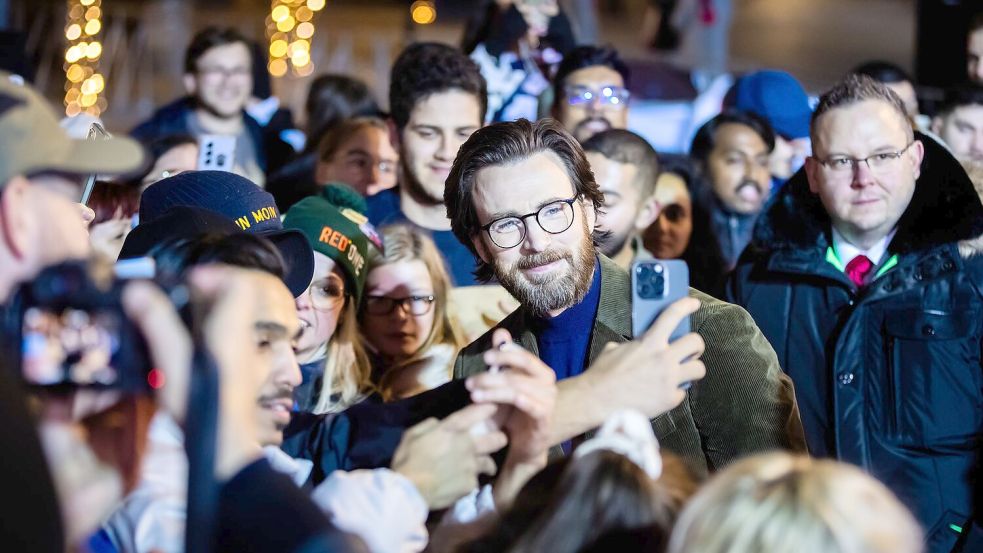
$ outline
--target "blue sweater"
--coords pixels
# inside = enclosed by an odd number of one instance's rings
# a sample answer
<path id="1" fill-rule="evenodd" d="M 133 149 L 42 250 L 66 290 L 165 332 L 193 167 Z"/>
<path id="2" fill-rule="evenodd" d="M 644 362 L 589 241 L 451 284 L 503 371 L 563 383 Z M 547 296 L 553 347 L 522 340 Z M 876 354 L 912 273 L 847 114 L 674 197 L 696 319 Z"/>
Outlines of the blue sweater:
<path id="1" fill-rule="evenodd" d="M 366 198 L 368 209 L 367 215 L 371 223 L 377 228 L 390 224 L 399 223 L 408 224 L 429 234 L 443 257 L 453 285 L 457 287 L 484 284 L 477 281 L 473 274 L 476 267 L 475 257 L 468 248 L 459 241 L 451 230 L 433 230 L 420 227 L 408 219 L 401 209 L 398 188 L 392 188 Z"/>
<path id="2" fill-rule="evenodd" d="M 599 261 L 595 260 L 593 279 L 589 290 L 581 302 L 570 307 L 556 317 L 537 318 L 534 323 L 534 332 L 537 338 L 539 355 L 543 362 L 552 368 L 556 374 L 558 380 L 579 375 L 585 370 L 590 338 L 597 312 L 600 296 L 600 286 L 601 274 Z"/>

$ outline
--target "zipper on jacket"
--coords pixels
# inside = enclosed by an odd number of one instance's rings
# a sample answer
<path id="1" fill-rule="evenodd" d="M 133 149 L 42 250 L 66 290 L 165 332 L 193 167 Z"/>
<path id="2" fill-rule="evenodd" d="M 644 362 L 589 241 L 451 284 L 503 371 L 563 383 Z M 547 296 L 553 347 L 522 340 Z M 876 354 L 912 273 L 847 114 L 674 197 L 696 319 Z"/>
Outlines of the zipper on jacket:
<path id="1" fill-rule="evenodd" d="M 898 400 L 900 399 L 898 394 L 899 376 L 899 368 L 896 366 L 897 356 L 895 352 L 896 342 L 896 337 L 890 336 L 887 343 L 887 363 L 886 367 L 887 381 L 885 384 L 887 395 L 887 401 L 885 407 L 886 422 L 888 426 L 887 431 L 889 436 L 896 437 L 900 435 L 900 420 Z"/>

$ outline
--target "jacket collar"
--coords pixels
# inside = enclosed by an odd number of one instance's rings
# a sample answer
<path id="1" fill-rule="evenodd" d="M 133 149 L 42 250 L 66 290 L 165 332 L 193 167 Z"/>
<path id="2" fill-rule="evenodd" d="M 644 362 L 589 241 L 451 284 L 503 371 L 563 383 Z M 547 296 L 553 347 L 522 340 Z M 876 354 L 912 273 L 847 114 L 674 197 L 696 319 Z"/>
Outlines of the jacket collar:
<path id="1" fill-rule="evenodd" d="M 925 145 L 925 156 L 912 200 L 899 221 L 898 231 L 889 248 L 890 253 L 905 254 L 928 250 L 954 242 L 971 246 L 964 248 L 966 256 L 983 253 L 983 246 L 977 238 L 983 236 L 983 205 L 972 182 L 956 159 L 933 139 L 917 132 L 916 137 Z M 769 204 L 756 227 L 751 245 L 750 252 L 809 249 L 820 252 L 819 259 L 830 244 L 830 219 L 817 196 L 811 193 L 804 168 L 799 170 L 782 188 Z M 972 247 L 974 238 L 978 247 Z"/>
<path id="2" fill-rule="evenodd" d="M 631 339 L 631 286 L 629 274 L 604 255 L 599 255 L 601 274 L 601 289 L 597 317 L 597 322 L 602 324 L 615 333 L 626 338 Z"/>

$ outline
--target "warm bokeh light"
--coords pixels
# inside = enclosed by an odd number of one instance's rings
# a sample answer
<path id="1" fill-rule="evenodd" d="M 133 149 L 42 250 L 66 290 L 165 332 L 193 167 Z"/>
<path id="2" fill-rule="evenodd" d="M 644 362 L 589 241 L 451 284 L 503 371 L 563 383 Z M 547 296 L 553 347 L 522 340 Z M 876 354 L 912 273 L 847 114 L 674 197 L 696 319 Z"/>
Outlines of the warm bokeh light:
<path id="1" fill-rule="evenodd" d="M 271 19 L 275 22 L 279 22 L 283 21 L 288 17 L 290 17 L 290 8 L 286 5 L 280 5 L 273 8 L 271 12 Z"/>
<path id="2" fill-rule="evenodd" d="M 81 36 L 82 30 L 81 26 L 78 24 L 71 24 L 66 30 L 66 38 L 71 41 L 77 40 Z"/>
<path id="3" fill-rule="evenodd" d="M 84 71 L 81 66 L 75 64 L 71 64 L 66 72 L 66 78 L 72 83 L 77 83 L 83 80 L 84 76 Z M 75 87 L 70 87 L 69 92 L 73 91 Z"/>
<path id="4" fill-rule="evenodd" d="M 76 62 L 80 59 L 81 55 L 80 56 L 79 50 L 77 46 L 72 46 L 67 49 L 65 56 L 66 61 L 71 64 Z"/>
<path id="5" fill-rule="evenodd" d="M 276 77 L 280 77 L 286 74 L 288 67 L 286 60 L 282 59 L 275 59 L 270 62 L 269 67 L 269 71 L 272 76 Z"/>
<path id="6" fill-rule="evenodd" d="M 308 76 L 312 74 L 314 70 L 314 65 L 309 63 L 309 64 L 296 68 L 295 71 L 298 76 L 304 77 Z"/>
<path id="7" fill-rule="evenodd" d="M 92 41 L 86 49 L 86 57 L 92 60 L 96 60 L 101 56 L 102 52 L 102 45 L 97 41 Z"/>
<path id="8" fill-rule="evenodd" d="M 92 19 L 87 22 L 85 26 L 84 30 L 87 35 L 92 36 L 98 34 L 101 29 L 101 25 L 100 20 L 96 19 Z"/>
<path id="9" fill-rule="evenodd" d="M 295 33 L 299 38 L 306 39 L 310 39 L 313 35 L 315 29 L 313 24 L 309 22 L 303 22 L 297 26 Z"/>
<path id="10" fill-rule="evenodd" d="M 314 14 L 325 7 L 325 0 L 271 0 L 270 15 L 266 18 L 267 33 L 270 43 L 269 49 L 270 57 L 268 69 L 271 76 L 278 77 L 285 76 L 289 73 L 302 77 L 312 74 L 314 69 L 311 57 L 311 41 L 315 33 Z"/>
<path id="11" fill-rule="evenodd" d="M 273 58 L 279 58 L 284 56 L 287 52 L 287 43 L 283 40 L 275 40 L 271 42 L 270 49 L 270 56 Z"/>
<path id="12" fill-rule="evenodd" d="M 279 31 L 283 32 L 289 32 L 294 28 L 295 24 L 295 19 L 289 15 L 288 17 L 281 21 L 277 22 L 276 26 Z"/>
<path id="13" fill-rule="evenodd" d="M 105 82 L 104 78 L 100 73 L 96 73 L 90 77 L 88 81 L 91 83 L 92 87 L 94 93 L 99 93 L 104 90 Z"/>
<path id="14" fill-rule="evenodd" d="M 308 65 L 310 62 L 310 55 L 307 51 L 301 50 L 296 50 L 291 57 L 291 61 L 295 67 L 300 67 Z"/>
<path id="15" fill-rule="evenodd" d="M 411 17 L 414 23 L 424 25 L 433 23 L 436 19 L 436 10 L 432 1 L 426 0 L 418 0 L 411 5 Z"/>
<path id="16" fill-rule="evenodd" d="M 98 71 L 98 64 L 103 52 L 103 47 L 100 41 L 93 38 L 103 30 L 101 0 L 67 0 L 65 36 L 67 43 L 65 53 L 65 113 L 69 116 L 77 115 L 83 112 L 98 116 L 108 107 L 108 102 L 100 95 L 106 90 L 106 78 Z"/>

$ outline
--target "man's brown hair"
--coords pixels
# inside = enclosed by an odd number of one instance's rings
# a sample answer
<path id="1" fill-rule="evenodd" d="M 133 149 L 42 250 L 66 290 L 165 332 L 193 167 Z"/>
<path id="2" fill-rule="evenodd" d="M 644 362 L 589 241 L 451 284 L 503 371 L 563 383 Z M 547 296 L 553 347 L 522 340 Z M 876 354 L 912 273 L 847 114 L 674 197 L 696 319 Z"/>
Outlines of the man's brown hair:
<path id="1" fill-rule="evenodd" d="M 230 44 L 241 43 L 249 50 L 252 57 L 252 50 L 249 39 L 234 27 L 219 27 L 211 26 L 204 29 L 195 35 L 187 49 L 184 62 L 184 71 L 188 74 L 193 74 L 198 72 L 197 62 L 207 51 L 213 48 Z"/>
<path id="2" fill-rule="evenodd" d="M 888 103 L 906 123 L 907 132 L 909 140 L 913 138 L 913 131 L 903 102 L 899 96 L 884 84 L 865 75 L 855 74 L 850 74 L 820 97 L 818 106 L 812 115 L 810 126 L 810 133 L 812 140 L 816 140 L 816 126 L 820 117 L 833 109 L 868 100 L 878 100 Z"/>
<path id="3" fill-rule="evenodd" d="M 478 280 L 487 281 L 493 277 L 493 269 L 478 256 L 472 240 L 481 230 L 472 198 L 477 173 L 484 168 L 511 164 L 521 161 L 541 152 L 552 152 L 560 158 L 574 187 L 574 191 L 597 210 L 603 203 L 603 197 L 581 146 L 556 120 L 548 118 L 533 122 L 523 119 L 515 121 L 492 124 L 476 131 L 460 148 L 446 182 L 444 199 L 454 235 L 475 255 L 477 263 L 475 274 Z"/>

